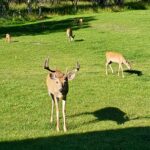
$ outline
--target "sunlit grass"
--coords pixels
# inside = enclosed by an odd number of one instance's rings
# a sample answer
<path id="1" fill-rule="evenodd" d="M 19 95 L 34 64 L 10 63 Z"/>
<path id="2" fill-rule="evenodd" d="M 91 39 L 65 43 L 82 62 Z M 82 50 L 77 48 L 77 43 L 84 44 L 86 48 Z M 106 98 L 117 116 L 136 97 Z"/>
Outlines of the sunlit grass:
<path id="1" fill-rule="evenodd" d="M 29 139 L 35 139 L 39 137 L 50 137 L 53 141 L 53 137 L 57 137 L 57 141 L 51 142 L 49 146 L 55 147 L 60 142 L 64 143 L 62 136 L 67 141 L 69 141 L 65 148 L 73 147 L 73 140 L 78 133 L 81 136 L 77 137 L 79 143 L 78 147 L 87 149 L 88 142 L 97 142 L 102 139 L 105 148 L 112 149 L 111 145 L 107 143 L 107 132 L 109 136 L 108 141 L 114 145 L 130 132 L 130 128 L 141 127 L 149 127 L 150 123 L 150 104 L 149 100 L 150 96 L 150 72 L 149 67 L 150 59 L 150 29 L 149 31 L 150 24 L 149 20 L 150 16 L 150 11 L 131 11 L 133 12 L 112 13 L 90 14 L 84 15 L 83 17 L 93 16 L 93 20 L 88 21 L 88 26 L 83 28 L 82 26 L 78 28 L 74 27 L 75 41 L 70 44 L 67 40 L 65 30 L 59 30 L 54 32 L 50 30 L 43 34 L 33 35 L 24 31 L 20 36 L 12 36 L 12 43 L 6 43 L 2 37 L 0 40 L 0 78 L 1 82 L 0 99 L 0 141 L 7 141 Z M 79 61 L 81 65 L 81 69 L 77 75 L 75 80 L 70 82 L 70 89 L 67 101 L 67 121 L 68 131 L 66 135 L 62 130 L 62 126 L 60 134 L 55 131 L 55 123 L 50 125 L 50 104 L 51 100 L 48 96 L 45 84 L 45 78 L 48 72 L 43 69 L 43 64 L 44 60 L 48 55 L 50 58 L 50 66 L 53 68 L 58 68 L 65 72 L 66 68 L 70 69 Z M 125 78 L 117 77 L 117 65 L 112 65 L 116 73 L 105 76 L 105 51 L 110 50 L 121 52 L 131 63 L 133 70 L 141 71 L 144 75 L 140 76 L 132 74 L 125 73 Z M 129 117 L 129 121 L 126 121 L 122 124 L 116 124 L 121 114 L 117 114 L 118 116 L 112 120 L 101 114 L 96 114 L 97 111 L 101 112 L 105 107 L 108 112 L 110 107 L 118 109 Z M 138 147 L 130 143 L 131 139 L 135 142 L 140 141 L 136 144 L 141 148 L 141 141 L 146 148 L 150 145 L 145 143 L 149 140 L 142 141 L 142 132 L 140 132 L 139 139 L 136 134 L 135 139 L 129 136 L 129 140 L 125 139 L 125 143 L 120 144 L 118 147 L 124 149 Z M 70 16 L 56 16 L 52 19 L 58 21 L 63 20 Z M 94 134 L 94 140 L 88 141 L 93 135 Z M 35 149 L 33 143 L 29 149 Z M 117 135 L 117 139 L 114 139 L 115 130 Z M 143 132 L 145 136 L 149 137 L 148 133 Z M 92 135 L 88 136 L 88 132 L 93 132 Z M 122 130 L 125 130 L 125 134 L 122 134 Z M 95 143 L 94 148 L 98 149 Z M 80 137 L 84 137 L 83 141 Z M 88 140 L 85 142 L 86 136 Z M 112 114 L 109 115 L 113 118 Z"/>

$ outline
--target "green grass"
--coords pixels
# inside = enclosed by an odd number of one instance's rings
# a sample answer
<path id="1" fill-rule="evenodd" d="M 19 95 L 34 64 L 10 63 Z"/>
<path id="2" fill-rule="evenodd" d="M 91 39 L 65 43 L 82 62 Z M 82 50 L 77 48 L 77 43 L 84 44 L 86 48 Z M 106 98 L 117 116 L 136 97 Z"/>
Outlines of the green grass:
<path id="1" fill-rule="evenodd" d="M 121 149 L 126 150 L 133 149 L 146 150 L 150 149 L 150 93 L 150 71 L 149 67 L 150 61 L 150 10 L 134 11 L 114 13 L 86 14 L 83 15 L 85 22 L 83 26 L 79 27 L 71 23 L 73 19 L 82 15 L 60 16 L 55 16 L 45 21 L 46 28 L 41 29 L 41 22 L 32 23 L 23 25 L 9 26 L 0 26 L 0 88 L 0 149 L 5 150 L 9 149 L 13 150 L 32 149 L 108 149 Z M 64 71 L 66 68 L 71 69 L 75 64 L 77 60 L 81 63 L 81 68 L 75 80 L 70 82 L 70 88 L 67 101 L 67 119 L 68 133 L 63 133 L 61 125 L 61 132 L 57 133 L 55 130 L 55 123 L 50 125 L 50 104 L 51 100 L 48 96 L 45 81 L 47 73 L 43 68 L 44 59 L 50 55 L 50 65 L 53 69 L 56 67 Z M 131 63 L 133 70 L 141 71 L 144 75 L 138 76 L 134 74 L 125 73 L 125 78 L 117 77 L 117 65 L 112 65 L 116 73 L 105 76 L 105 51 L 111 50 L 123 53 L 124 55 Z M 73 26 L 75 37 L 75 41 L 71 43 L 67 41 L 65 32 L 66 27 L 71 25 Z M 12 44 L 5 43 L 3 36 L 7 32 L 12 33 Z M 128 119 L 123 118 L 125 114 Z M 62 123 L 62 116 L 60 118 Z"/>

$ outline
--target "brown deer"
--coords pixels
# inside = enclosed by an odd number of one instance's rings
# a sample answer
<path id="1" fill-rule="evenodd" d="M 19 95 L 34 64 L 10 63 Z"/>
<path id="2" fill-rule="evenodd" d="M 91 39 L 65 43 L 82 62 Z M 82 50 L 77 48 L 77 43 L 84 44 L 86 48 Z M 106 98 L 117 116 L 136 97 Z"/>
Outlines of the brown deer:
<path id="1" fill-rule="evenodd" d="M 67 38 L 68 36 L 69 41 L 73 41 L 75 36 L 74 34 L 73 36 L 73 32 L 71 28 L 67 28 L 66 32 Z"/>
<path id="2" fill-rule="evenodd" d="M 56 107 L 56 130 L 59 131 L 59 105 L 58 107 L 59 100 L 62 100 L 62 107 L 63 125 L 63 130 L 66 131 L 67 131 L 66 124 L 65 112 L 66 106 L 66 99 L 69 88 L 68 81 L 73 80 L 77 72 L 80 68 L 78 61 L 76 67 L 72 70 L 68 72 L 65 73 L 65 74 L 58 70 L 52 70 L 50 69 L 48 63 L 49 65 L 49 59 L 46 59 L 44 65 L 44 69 L 48 70 L 49 72 L 46 79 L 46 82 L 48 90 L 48 94 L 51 95 L 52 99 L 51 117 L 50 120 L 51 124 L 53 121 L 53 117 L 54 103 Z"/>
<path id="3" fill-rule="evenodd" d="M 118 63 L 119 64 L 118 73 L 118 77 L 119 75 L 120 68 L 122 72 L 122 77 L 124 77 L 122 64 L 126 65 L 126 66 L 130 71 L 131 67 L 129 63 L 123 56 L 121 53 L 113 52 L 106 52 L 106 75 L 108 75 L 108 70 L 107 72 L 108 64 L 113 74 L 113 68 L 112 70 L 111 63 L 115 62 L 113 63 Z"/>
<path id="4" fill-rule="evenodd" d="M 10 34 L 7 33 L 5 37 L 5 41 L 8 43 L 12 42 L 11 41 L 11 37 Z"/>
<path id="5" fill-rule="evenodd" d="M 76 25 L 82 25 L 83 23 L 83 18 L 77 18 L 73 20 L 73 24 Z"/>
<path id="6" fill-rule="evenodd" d="M 78 24 L 81 25 L 83 24 L 83 18 L 81 18 L 78 20 Z"/>

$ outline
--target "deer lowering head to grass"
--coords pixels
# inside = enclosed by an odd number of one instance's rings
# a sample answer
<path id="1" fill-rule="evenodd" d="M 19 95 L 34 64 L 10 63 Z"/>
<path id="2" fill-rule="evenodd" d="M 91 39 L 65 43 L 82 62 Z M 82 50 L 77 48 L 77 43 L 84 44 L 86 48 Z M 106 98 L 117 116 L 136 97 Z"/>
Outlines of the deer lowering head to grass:
<path id="1" fill-rule="evenodd" d="M 59 131 L 59 105 L 58 107 L 59 100 L 62 100 L 62 109 L 63 123 L 63 127 L 64 131 L 67 131 L 66 124 L 65 112 L 66 106 L 66 99 L 69 88 L 68 81 L 73 80 L 77 72 L 80 68 L 78 61 L 76 67 L 72 70 L 68 72 L 65 73 L 65 74 L 58 70 L 51 70 L 49 67 L 48 62 L 49 64 L 49 59 L 46 59 L 44 65 L 44 69 L 48 70 L 49 72 L 46 79 L 46 82 L 48 90 L 48 94 L 51 95 L 52 99 L 51 117 L 50 120 L 51 124 L 53 121 L 53 117 L 54 103 L 56 107 L 56 130 Z"/>
<path id="2" fill-rule="evenodd" d="M 73 24 L 76 25 L 82 25 L 83 23 L 83 18 L 76 18 L 73 20 Z"/>
<path id="3" fill-rule="evenodd" d="M 108 75 L 108 70 L 107 72 L 108 64 L 113 74 L 113 68 L 112 70 L 111 63 L 115 62 L 113 63 L 118 63 L 119 64 L 118 73 L 118 77 L 119 75 L 120 68 L 122 72 L 122 77 L 124 77 L 122 64 L 126 65 L 126 66 L 130 71 L 131 67 L 129 63 L 123 56 L 121 53 L 113 52 L 106 52 L 106 75 Z"/>
<path id="4" fill-rule="evenodd" d="M 10 34 L 7 33 L 5 37 L 5 41 L 8 43 L 12 42 L 11 41 L 11 37 Z"/>
<path id="5" fill-rule="evenodd" d="M 71 28 L 67 28 L 66 32 L 67 38 L 68 36 L 69 41 L 73 41 L 75 36 L 74 34 L 73 36 L 73 32 Z"/>

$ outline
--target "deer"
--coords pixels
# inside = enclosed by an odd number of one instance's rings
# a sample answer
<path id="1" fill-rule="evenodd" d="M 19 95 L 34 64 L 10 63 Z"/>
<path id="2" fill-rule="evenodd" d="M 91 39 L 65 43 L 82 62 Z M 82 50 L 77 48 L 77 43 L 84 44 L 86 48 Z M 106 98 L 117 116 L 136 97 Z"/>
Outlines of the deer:
<path id="1" fill-rule="evenodd" d="M 81 25 L 83 24 L 83 18 L 81 18 L 78 20 L 78 24 Z"/>
<path id="2" fill-rule="evenodd" d="M 73 80 L 75 78 L 76 74 L 79 70 L 80 69 L 80 65 L 77 61 L 76 67 L 71 70 L 71 71 L 64 73 L 58 70 L 57 69 L 53 70 L 49 68 L 49 58 L 47 58 L 44 63 L 44 69 L 48 70 L 49 72 L 46 79 L 46 83 L 48 91 L 49 96 L 51 96 L 52 100 L 50 121 L 52 124 L 53 120 L 53 118 L 54 104 L 56 108 L 56 130 L 58 131 L 60 130 L 59 119 L 59 106 L 58 106 L 60 99 L 62 102 L 62 109 L 63 125 L 63 129 L 65 133 L 67 131 L 66 122 L 66 104 L 67 94 L 69 90 L 69 86 L 68 81 Z"/>
<path id="3" fill-rule="evenodd" d="M 75 36 L 74 34 L 73 36 L 73 32 L 71 28 L 67 28 L 66 32 L 67 38 L 68 36 L 69 41 L 73 41 Z"/>
<path id="4" fill-rule="evenodd" d="M 83 18 L 77 18 L 73 20 L 73 24 L 76 25 L 82 25 L 83 23 Z"/>
<path id="5" fill-rule="evenodd" d="M 117 63 L 119 64 L 118 71 L 118 75 L 119 77 L 119 72 L 121 68 L 122 74 L 123 79 L 124 77 L 122 64 L 126 65 L 126 66 L 130 71 L 131 69 L 131 67 L 129 63 L 124 57 L 121 53 L 115 52 L 113 52 L 109 51 L 111 52 L 106 52 L 106 75 L 108 75 L 108 70 L 107 72 L 108 66 L 108 64 L 111 70 L 113 74 L 113 72 L 114 72 L 111 66 L 111 63 L 114 63 L 112 62 Z"/>
<path id="6" fill-rule="evenodd" d="M 11 37 L 10 34 L 7 33 L 5 37 L 5 41 L 8 43 L 12 42 L 11 41 Z"/>

